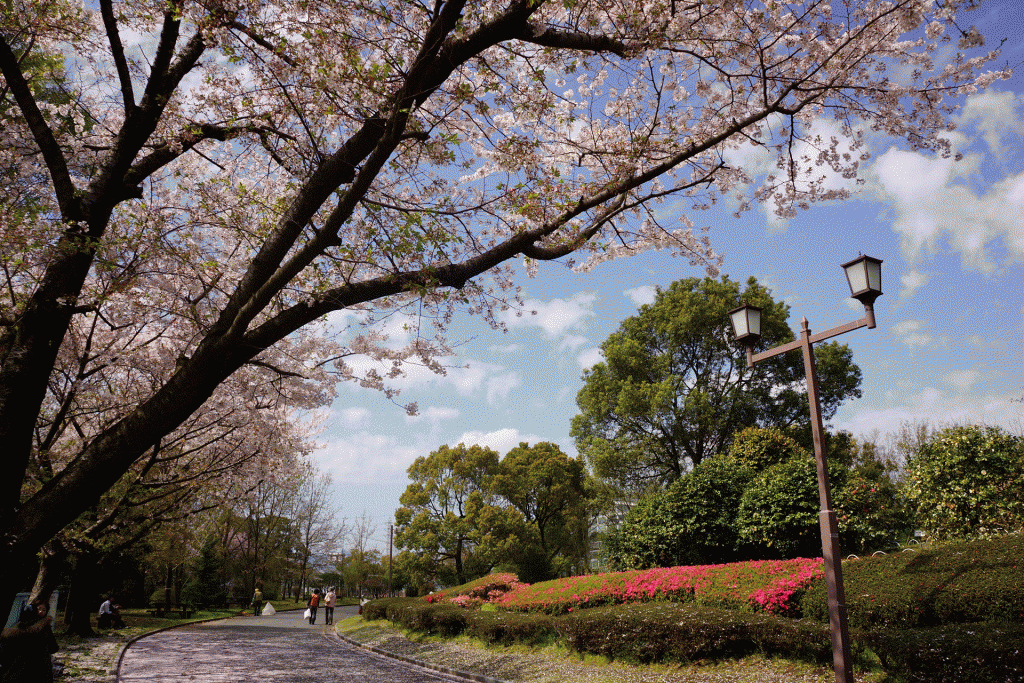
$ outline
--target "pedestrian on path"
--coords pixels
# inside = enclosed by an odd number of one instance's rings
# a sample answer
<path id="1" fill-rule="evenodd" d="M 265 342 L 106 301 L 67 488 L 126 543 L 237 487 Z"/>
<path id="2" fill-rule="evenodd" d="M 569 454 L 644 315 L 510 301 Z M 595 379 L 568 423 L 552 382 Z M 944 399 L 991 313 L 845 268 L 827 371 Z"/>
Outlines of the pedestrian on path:
<path id="1" fill-rule="evenodd" d="M 334 609 L 336 605 L 336 592 L 332 587 L 325 596 L 325 623 L 329 625 L 333 624 L 333 619 Z"/>
<path id="2" fill-rule="evenodd" d="M 254 616 L 259 616 L 261 609 L 263 605 L 263 595 L 258 585 L 255 589 L 254 594 L 252 600 L 252 604 L 254 612 Z"/>
<path id="3" fill-rule="evenodd" d="M 308 604 L 310 615 L 309 621 L 310 625 L 315 624 L 320 597 L 320 592 L 318 588 L 313 591 Z"/>

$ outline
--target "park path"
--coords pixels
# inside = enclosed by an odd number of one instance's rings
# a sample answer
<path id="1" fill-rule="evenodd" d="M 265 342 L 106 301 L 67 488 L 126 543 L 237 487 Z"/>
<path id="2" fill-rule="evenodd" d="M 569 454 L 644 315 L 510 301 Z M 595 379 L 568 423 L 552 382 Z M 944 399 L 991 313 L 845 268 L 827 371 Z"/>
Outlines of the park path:
<path id="1" fill-rule="evenodd" d="M 192 625 L 149 635 L 134 643 L 126 650 L 119 671 L 120 683 L 159 683 L 177 681 L 200 683 L 302 683 L 341 681 L 369 681 L 373 683 L 433 683 L 464 680 L 417 667 L 349 645 L 333 634 L 333 628 L 323 624 L 323 611 L 321 607 L 317 625 L 309 625 L 298 611 L 281 612 L 273 616 L 241 617 Z M 335 617 L 338 621 L 354 613 L 354 609 L 337 608 Z"/>

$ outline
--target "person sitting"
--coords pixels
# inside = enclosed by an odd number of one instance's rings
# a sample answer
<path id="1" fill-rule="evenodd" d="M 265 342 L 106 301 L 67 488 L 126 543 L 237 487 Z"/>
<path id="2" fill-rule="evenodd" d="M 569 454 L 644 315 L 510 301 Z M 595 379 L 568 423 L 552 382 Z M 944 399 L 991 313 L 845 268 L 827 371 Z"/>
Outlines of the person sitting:
<path id="1" fill-rule="evenodd" d="M 99 614 L 97 622 L 97 627 L 101 629 L 116 628 L 124 628 L 125 624 L 122 619 L 119 612 L 119 605 L 114 604 L 109 597 L 104 600 L 99 609 Z"/>

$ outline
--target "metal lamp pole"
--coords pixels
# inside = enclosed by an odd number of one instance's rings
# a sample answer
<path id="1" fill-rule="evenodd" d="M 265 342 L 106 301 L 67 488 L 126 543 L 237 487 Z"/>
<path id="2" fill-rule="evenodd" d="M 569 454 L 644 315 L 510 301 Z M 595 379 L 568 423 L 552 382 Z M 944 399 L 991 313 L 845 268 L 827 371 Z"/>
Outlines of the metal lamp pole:
<path id="1" fill-rule="evenodd" d="M 873 306 L 874 300 L 881 295 L 881 260 L 863 256 L 842 265 L 846 270 L 852 296 L 863 302 L 866 317 L 813 335 L 806 318 L 802 318 L 801 338 L 754 355 L 753 348 L 760 337 L 760 309 L 746 305 L 729 312 L 737 339 L 745 344 L 748 366 L 799 348 L 803 355 L 806 378 L 819 491 L 820 507 L 819 519 L 826 584 L 828 595 L 829 617 L 836 683 L 853 683 L 853 677 L 848 623 L 837 518 L 832 506 L 831 491 L 826 463 L 819 393 L 813 344 L 862 327 L 876 328 Z"/>

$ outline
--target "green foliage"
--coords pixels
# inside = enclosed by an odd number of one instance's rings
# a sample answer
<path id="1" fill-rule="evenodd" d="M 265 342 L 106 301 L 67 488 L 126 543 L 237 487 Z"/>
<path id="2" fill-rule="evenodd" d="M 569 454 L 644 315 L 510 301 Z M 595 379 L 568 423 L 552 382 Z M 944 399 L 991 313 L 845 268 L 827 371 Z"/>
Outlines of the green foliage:
<path id="1" fill-rule="evenodd" d="M 755 477 L 743 494 L 737 518 L 741 539 L 750 544 L 763 556 L 787 558 L 821 556 L 821 541 L 819 519 L 820 504 L 816 466 L 813 458 L 806 453 L 770 467 Z M 845 471 L 841 466 L 829 464 L 829 476 L 833 488 L 838 488 L 845 484 Z"/>
<path id="2" fill-rule="evenodd" d="M 849 475 L 845 485 L 834 489 L 834 502 L 840 530 L 840 540 L 843 553 L 867 553 L 895 548 L 900 537 L 905 537 L 910 529 L 909 512 L 896 484 L 886 476 L 875 478 L 856 471 Z"/>
<path id="3" fill-rule="evenodd" d="M 672 484 L 667 491 L 650 496 L 642 501 L 628 514 L 606 550 L 606 558 L 612 567 L 618 569 L 641 569 L 659 566 L 665 567 L 686 564 L 705 564 L 727 562 L 739 559 L 739 537 L 736 521 L 740 500 L 755 471 L 732 457 L 716 456 L 703 461 L 690 472 Z"/>
<path id="4" fill-rule="evenodd" d="M 516 550 L 511 550 L 512 560 L 518 567 L 518 574 L 529 582 L 544 580 L 557 576 L 574 565 L 581 566 L 588 550 L 588 532 L 589 493 L 587 487 L 587 474 L 582 459 L 569 457 L 555 444 L 542 442 L 532 446 L 522 442 L 505 455 L 490 482 L 490 489 L 519 511 L 530 528 L 533 543 L 524 543 Z"/>
<path id="5" fill-rule="evenodd" d="M 398 563 L 418 590 L 433 584 L 460 584 L 504 566 L 531 580 L 542 580 L 583 567 L 588 556 L 591 504 L 596 492 L 581 460 L 569 457 L 554 444 L 543 442 L 533 445 L 521 443 L 502 459 L 493 450 L 478 446 L 444 446 L 424 458 L 418 458 L 409 469 L 411 483 L 401 498 L 403 507 L 396 511 L 396 522 L 400 528 L 395 543 L 413 552 L 401 555 Z"/>
<path id="6" fill-rule="evenodd" d="M 735 658 L 755 653 L 796 658 L 819 663 L 831 662 L 831 644 L 827 625 L 808 622 L 688 604 L 660 602 L 624 607 L 607 607 L 581 611 L 561 617 L 555 623 L 555 627 L 570 649 L 582 653 L 601 655 L 617 660 L 644 664 L 658 662 L 686 662 L 709 659 Z"/>
<path id="7" fill-rule="evenodd" d="M 787 325 L 788 306 L 772 299 L 770 292 L 750 277 L 742 293 L 740 284 L 724 277 L 720 280 L 689 278 L 675 282 L 666 290 L 659 290 L 654 303 L 642 306 L 638 314 L 623 321 L 618 329 L 602 345 L 604 360 L 583 373 L 584 385 L 576 399 L 582 413 L 573 419 L 572 434 L 595 475 L 630 490 L 641 490 L 653 482 L 665 486 L 714 453 L 724 452 L 735 433 L 745 425 L 794 425 L 808 421 L 807 397 L 802 388 L 803 368 L 800 353 L 787 354 L 747 369 L 744 348 L 733 340 L 727 313 L 742 301 L 762 307 L 762 335 L 759 350 L 792 340 L 794 335 Z M 818 365 L 823 414 L 827 420 L 844 400 L 860 395 L 861 374 L 847 347 L 832 343 L 818 346 Z"/>
<path id="8" fill-rule="evenodd" d="M 412 481 L 400 498 L 402 506 L 396 512 L 396 523 L 399 529 L 395 539 L 396 546 L 414 551 L 404 565 L 411 575 L 427 577 L 432 581 L 458 584 L 487 573 L 517 547 L 517 541 L 526 533 L 523 515 L 513 508 L 498 506 L 489 482 L 498 469 L 499 454 L 489 448 L 460 444 L 455 447 L 444 446 L 426 456 L 418 457 L 407 471 Z"/>
<path id="9" fill-rule="evenodd" d="M 1021 622 L 1024 616 L 1024 534 L 1015 534 L 993 539 L 946 543 L 939 546 L 843 562 L 843 569 L 848 614 L 851 626 L 865 629 L 930 627 L 944 624 L 993 620 Z M 805 616 L 827 622 L 827 597 L 825 584 L 821 581 L 813 584 L 801 598 L 801 608 Z"/>
<path id="10" fill-rule="evenodd" d="M 749 427 L 736 434 L 728 452 L 731 457 L 751 468 L 756 472 L 762 472 L 771 466 L 785 461 L 797 456 L 806 456 L 806 451 L 793 439 L 778 427 Z"/>
<path id="11" fill-rule="evenodd" d="M 932 539 L 962 538 L 1019 529 L 1024 521 L 1024 439 L 1011 435 L 996 427 L 963 426 L 942 430 L 920 445 L 910 458 L 906 468 L 906 494 L 914 508 L 918 527 Z"/>
<path id="12" fill-rule="evenodd" d="M 182 598 L 185 603 L 202 606 L 217 605 L 223 604 L 227 597 L 223 584 L 220 579 L 221 568 L 223 563 L 217 553 L 217 539 L 212 536 L 207 539 L 202 548 L 200 555 L 192 569 L 192 576 L 182 589 Z"/>
<path id="13" fill-rule="evenodd" d="M 902 683 L 934 683 L 938 681 L 971 681 L 977 683 L 1007 683 L 1024 681 L 1024 623 L 999 623 L 955 624 L 935 628 L 902 630 L 884 629 L 870 631 L 860 636 L 863 643 L 871 648 L 887 671 L 893 672 Z"/>

